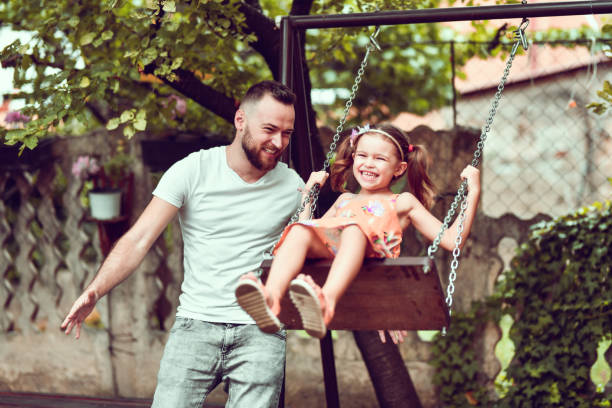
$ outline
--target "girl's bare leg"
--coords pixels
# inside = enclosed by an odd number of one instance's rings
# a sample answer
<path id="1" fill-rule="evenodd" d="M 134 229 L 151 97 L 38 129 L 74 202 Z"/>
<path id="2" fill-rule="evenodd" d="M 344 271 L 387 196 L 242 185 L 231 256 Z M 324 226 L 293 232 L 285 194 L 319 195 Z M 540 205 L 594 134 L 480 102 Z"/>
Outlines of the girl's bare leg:
<path id="1" fill-rule="evenodd" d="M 308 227 L 297 224 L 290 229 L 282 244 L 277 251 L 271 266 L 268 278 L 265 286 L 268 297 L 268 304 L 275 315 L 280 314 L 280 300 L 285 294 L 292 279 L 296 277 L 302 269 L 306 257 L 311 258 L 331 258 L 330 252 L 312 230 Z"/>
<path id="2" fill-rule="evenodd" d="M 326 301 L 326 310 L 324 312 L 324 321 L 327 326 L 333 318 L 337 302 L 357 275 L 362 266 L 368 241 L 364 234 L 359 227 L 355 225 L 345 227 L 341 234 L 341 242 L 331 267 L 326 281 L 321 289 Z"/>

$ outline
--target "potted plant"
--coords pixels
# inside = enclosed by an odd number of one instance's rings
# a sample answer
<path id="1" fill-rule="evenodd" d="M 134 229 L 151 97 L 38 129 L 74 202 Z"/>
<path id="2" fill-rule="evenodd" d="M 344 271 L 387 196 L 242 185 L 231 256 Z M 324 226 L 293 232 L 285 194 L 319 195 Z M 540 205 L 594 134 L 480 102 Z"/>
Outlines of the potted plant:
<path id="1" fill-rule="evenodd" d="M 110 157 L 107 161 L 101 164 L 98 157 L 90 155 L 84 155 L 77 157 L 72 167 L 72 172 L 75 177 L 88 182 L 85 187 L 87 191 L 91 213 L 91 217 L 98 220 L 110 220 L 118 218 L 121 214 L 122 193 L 128 182 L 131 173 L 129 169 L 132 159 L 126 154 L 122 152 L 118 152 Z"/>

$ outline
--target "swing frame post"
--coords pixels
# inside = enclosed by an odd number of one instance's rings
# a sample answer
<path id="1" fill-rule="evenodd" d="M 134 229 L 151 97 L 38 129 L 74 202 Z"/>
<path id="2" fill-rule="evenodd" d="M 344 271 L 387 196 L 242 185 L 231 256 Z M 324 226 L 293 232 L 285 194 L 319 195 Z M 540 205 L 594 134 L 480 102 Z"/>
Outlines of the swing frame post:
<path id="1" fill-rule="evenodd" d="M 297 36 L 299 32 L 305 33 L 306 29 L 325 28 L 361 27 L 458 21 L 488 20 L 522 18 L 545 17 L 600 14 L 612 13 L 612 0 L 601 0 L 596 2 L 588 1 L 555 2 L 532 4 L 521 4 L 469 7 L 461 7 L 409 10 L 387 11 L 371 13 L 354 13 L 350 14 L 286 16 L 281 19 L 281 39 L 279 72 L 280 82 L 288 86 L 298 95 L 305 95 L 303 61 L 301 52 L 295 48 L 305 40 L 305 36 Z M 304 152 L 312 148 L 309 130 L 317 128 L 307 113 L 299 122 L 296 111 L 296 121 L 294 134 L 286 154 L 283 158 L 285 162 L 293 162 L 295 170 L 304 177 L 315 170 L 315 165 L 319 166 L 323 163 L 313 163 L 313 155 L 306 161 Z M 328 330 L 326 337 L 320 341 L 327 407 L 332 408 L 339 407 L 339 398 L 331 334 Z M 283 400 L 279 406 L 284 406 Z"/>

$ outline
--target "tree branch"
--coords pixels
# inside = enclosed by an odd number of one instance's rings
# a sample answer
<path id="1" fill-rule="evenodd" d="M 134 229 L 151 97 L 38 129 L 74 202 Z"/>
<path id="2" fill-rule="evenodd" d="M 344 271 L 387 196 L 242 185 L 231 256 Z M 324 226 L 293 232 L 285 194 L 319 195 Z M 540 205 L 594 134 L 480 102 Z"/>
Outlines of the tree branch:
<path id="1" fill-rule="evenodd" d="M 264 15 L 258 2 L 254 0 L 242 3 L 239 10 L 246 16 L 246 26 L 245 30 L 246 34 L 254 33 L 257 37 L 257 41 L 250 43 L 251 47 L 261 54 L 275 78 L 279 77 L 280 31 L 272 20 Z M 182 69 L 173 71 L 179 80 L 171 81 L 166 78 L 161 78 L 164 83 L 229 122 L 233 123 L 234 116 L 237 109 L 237 101 L 203 83 L 193 72 Z M 309 13 L 313 0 L 295 0 L 292 6 L 292 14 L 300 15 Z M 145 72 L 153 73 L 156 67 L 152 64 L 145 67 Z"/>
<path id="2" fill-rule="evenodd" d="M 45 66 L 59 69 L 64 71 L 65 67 L 63 64 L 55 63 L 39 58 L 32 54 L 28 54 L 32 61 L 36 65 Z M 5 60 L 1 63 L 2 68 L 16 67 L 18 63 L 24 56 L 20 54 L 15 54 L 15 55 Z"/>
<path id="3" fill-rule="evenodd" d="M 96 104 L 91 101 L 89 101 L 85 103 L 85 105 L 91 112 L 96 119 L 103 125 L 105 125 L 108 120 L 103 114 L 101 110 Z"/>
<path id="4" fill-rule="evenodd" d="M 232 98 L 204 84 L 195 74 L 190 71 L 182 69 L 173 71 L 179 79 L 175 81 L 171 81 L 165 78 L 161 78 L 165 84 L 171 87 L 186 96 L 190 98 L 208 110 L 224 119 L 230 123 L 233 123 L 235 113 L 237 109 L 237 102 Z"/>
<path id="5" fill-rule="evenodd" d="M 290 15 L 309 15 L 314 0 L 294 0 L 290 11 Z"/>
<path id="6" fill-rule="evenodd" d="M 251 33 L 257 35 L 257 41 L 250 43 L 251 47 L 261 54 L 272 73 L 274 78 L 278 79 L 280 74 L 279 70 L 280 42 L 280 30 L 272 20 L 264 15 L 258 1 L 251 0 L 242 4 L 239 9 L 243 13 L 246 18 L 246 25 L 245 32 L 249 34 Z M 309 14 L 314 0 L 293 0 L 290 15 L 305 15 Z"/>
<path id="7" fill-rule="evenodd" d="M 239 8 L 240 12 L 244 13 L 246 26 L 244 31 L 248 34 L 255 34 L 258 39 L 254 42 L 248 44 L 259 53 L 261 54 L 273 75 L 274 79 L 279 77 L 280 34 L 280 30 L 276 27 L 275 23 L 261 12 L 261 8 L 251 4 L 243 3 Z"/>
<path id="8" fill-rule="evenodd" d="M 167 85 L 179 92 L 185 96 L 190 98 L 203 107 L 208 110 L 224 119 L 230 123 L 233 123 L 235 113 L 237 109 L 237 104 L 234 99 L 204 84 L 193 72 L 179 68 L 172 73 L 176 75 L 177 80 L 172 81 L 165 77 L 159 77 Z M 150 25 L 154 29 L 151 38 L 154 38 L 161 24 L 161 16 Z M 154 74 L 156 66 L 153 62 L 144 67 L 143 72 L 147 74 Z"/>

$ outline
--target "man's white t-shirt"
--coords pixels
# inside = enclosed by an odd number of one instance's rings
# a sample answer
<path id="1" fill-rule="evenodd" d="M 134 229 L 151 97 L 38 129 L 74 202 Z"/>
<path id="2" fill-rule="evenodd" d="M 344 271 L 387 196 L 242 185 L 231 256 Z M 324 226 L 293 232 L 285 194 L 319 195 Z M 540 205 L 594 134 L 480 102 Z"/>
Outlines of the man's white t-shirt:
<path id="1" fill-rule="evenodd" d="M 157 197 L 179 208 L 179 217 L 184 245 L 184 279 L 181 289 L 177 316 L 212 322 L 235 323 L 253 323 L 252 319 L 241 309 L 236 300 L 234 290 L 240 276 L 259 267 L 263 258 L 263 252 L 273 245 L 300 203 L 301 193 L 297 190 L 305 185 L 297 173 L 280 162 L 255 183 L 247 183 L 228 166 L 226 156 L 226 146 L 197 151 L 177 162 L 166 171 L 153 193 Z"/>

